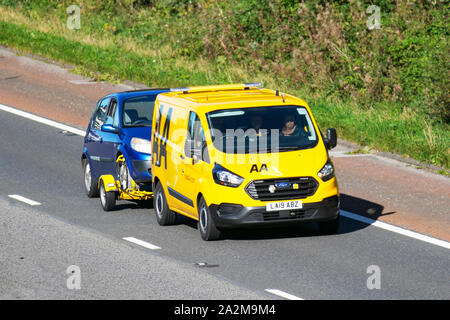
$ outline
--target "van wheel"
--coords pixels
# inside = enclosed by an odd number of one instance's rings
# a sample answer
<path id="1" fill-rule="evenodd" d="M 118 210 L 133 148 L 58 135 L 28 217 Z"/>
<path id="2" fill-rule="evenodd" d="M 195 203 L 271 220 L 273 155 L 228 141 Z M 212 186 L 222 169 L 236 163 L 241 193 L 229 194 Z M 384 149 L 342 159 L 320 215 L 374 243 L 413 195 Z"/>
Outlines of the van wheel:
<path id="1" fill-rule="evenodd" d="M 216 226 L 214 220 L 213 220 L 208 207 L 203 197 L 201 197 L 199 201 L 198 209 L 199 223 L 199 228 L 202 239 L 206 241 L 216 240 L 221 238 L 221 232 Z"/>
<path id="2" fill-rule="evenodd" d="M 102 207 L 104 211 L 111 211 L 115 208 L 116 200 L 116 193 L 114 192 L 106 192 L 103 181 L 100 181 L 100 198 Z"/>
<path id="3" fill-rule="evenodd" d="M 96 181 L 94 181 L 89 163 L 87 159 L 86 159 L 84 160 L 83 161 L 84 183 L 86 193 L 89 198 L 98 197 L 99 193 L 98 185 L 97 185 Z"/>
<path id="4" fill-rule="evenodd" d="M 156 212 L 157 222 L 158 220 L 159 225 L 163 226 L 172 225 L 175 223 L 176 218 L 176 214 L 169 209 L 165 195 L 162 187 L 160 183 L 158 183 L 155 189 L 153 201 L 154 208 Z"/>
<path id="5" fill-rule="evenodd" d="M 340 214 L 338 214 L 337 218 L 334 219 L 329 221 L 318 222 L 318 225 L 320 233 L 325 235 L 329 235 L 336 234 L 338 230 L 339 226 L 340 218 Z"/>

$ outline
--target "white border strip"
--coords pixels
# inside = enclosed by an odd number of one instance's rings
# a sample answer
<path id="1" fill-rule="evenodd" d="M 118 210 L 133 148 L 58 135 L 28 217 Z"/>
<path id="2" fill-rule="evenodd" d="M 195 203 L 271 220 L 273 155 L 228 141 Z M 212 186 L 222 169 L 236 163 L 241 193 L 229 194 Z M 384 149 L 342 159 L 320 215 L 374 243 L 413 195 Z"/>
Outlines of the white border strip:
<path id="1" fill-rule="evenodd" d="M 133 237 L 124 237 L 126 238 L 122 238 L 122 239 L 133 243 L 144 247 L 149 249 L 154 250 L 161 249 L 161 248 L 157 246 L 144 241 L 138 239 Z"/>
<path id="2" fill-rule="evenodd" d="M 342 210 L 340 210 L 341 215 L 351 219 L 371 225 L 377 227 L 393 232 L 409 237 L 442 247 L 450 250 L 450 243 L 446 241 L 434 238 L 415 232 L 383 222 L 375 220 L 362 216 L 355 214 Z"/>
<path id="3" fill-rule="evenodd" d="M 26 112 L 10 107 L 0 104 L 0 110 L 2 110 L 22 117 L 41 123 L 58 129 L 67 131 L 80 136 L 84 137 L 86 132 L 55 121 L 51 120 L 38 116 L 34 115 L 30 113 Z"/>
<path id="4" fill-rule="evenodd" d="M 16 194 L 13 195 L 8 195 L 8 197 L 12 198 L 19 201 L 26 203 L 32 206 L 42 205 L 38 202 L 32 200 Z"/>
<path id="5" fill-rule="evenodd" d="M 305 300 L 301 298 L 288 293 L 282 291 L 277 289 L 265 289 L 265 291 L 270 293 L 284 298 L 290 300 Z"/>

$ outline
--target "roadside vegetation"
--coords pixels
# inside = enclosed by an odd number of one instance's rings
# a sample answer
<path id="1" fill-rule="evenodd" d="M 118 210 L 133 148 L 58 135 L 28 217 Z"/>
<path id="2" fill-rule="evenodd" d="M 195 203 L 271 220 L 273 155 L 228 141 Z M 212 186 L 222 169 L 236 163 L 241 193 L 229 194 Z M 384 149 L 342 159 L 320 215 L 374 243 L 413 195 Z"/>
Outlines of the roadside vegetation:
<path id="1" fill-rule="evenodd" d="M 310 105 L 321 127 L 336 127 L 339 136 L 376 150 L 393 152 L 445 168 L 442 173 L 448 173 L 450 154 L 449 40 L 448 6 L 442 1 L 377 1 L 376 5 L 380 8 L 381 28 L 369 30 L 367 23 L 374 15 L 366 12 L 369 5 L 361 1 L 347 1 L 241 0 L 77 0 L 64 1 L 42 0 L 0 0 L 0 43 L 12 48 L 74 65 L 73 71 L 101 80 L 116 81 L 130 80 L 156 87 L 262 81 L 266 87 L 284 91 L 304 98 Z M 68 14 L 65 9 L 74 4 L 80 7 L 81 28 L 70 30 L 67 26 Z"/>

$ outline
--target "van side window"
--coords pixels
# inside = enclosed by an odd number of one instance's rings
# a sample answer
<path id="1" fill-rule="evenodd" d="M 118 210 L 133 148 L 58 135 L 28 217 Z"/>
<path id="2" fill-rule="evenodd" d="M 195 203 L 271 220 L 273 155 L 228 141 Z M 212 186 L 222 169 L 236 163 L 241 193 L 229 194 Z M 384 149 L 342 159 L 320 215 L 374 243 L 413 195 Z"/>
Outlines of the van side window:
<path id="1" fill-rule="evenodd" d="M 92 124 L 92 128 L 96 130 L 101 130 L 101 126 L 105 123 L 107 117 L 107 113 L 110 100 L 110 98 L 106 98 L 100 102 L 96 111 L 94 115 Z"/>
<path id="2" fill-rule="evenodd" d="M 206 146 L 206 142 L 204 132 L 202 127 L 201 122 L 197 114 L 191 111 L 189 116 L 187 132 L 187 140 L 193 141 L 193 146 L 194 152 L 198 152 L 201 159 L 209 164 L 209 159 L 208 150 Z M 190 154 L 185 154 L 188 156 Z"/>
<path id="3" fill-rule="evenodd" d="M 190 112 L 189 116 L 187 132 L 187 135 L 190 140 L 193 140 L 194 136 L 194 132 L 195 122 L 200 120 L 198 118 L 198 117 L 194 112 Z"/>

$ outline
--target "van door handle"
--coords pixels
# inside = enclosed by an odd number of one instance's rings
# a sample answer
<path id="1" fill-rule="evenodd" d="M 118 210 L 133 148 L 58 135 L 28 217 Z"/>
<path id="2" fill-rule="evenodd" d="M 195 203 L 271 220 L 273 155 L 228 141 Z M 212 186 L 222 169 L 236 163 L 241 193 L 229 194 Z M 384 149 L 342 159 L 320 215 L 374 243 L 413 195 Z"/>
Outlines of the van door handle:
<path id="1" fill-rule="evenodd" d="M 185 159 L 184 155 L 180 154 L 180 157 L 183 161 Z"/>

